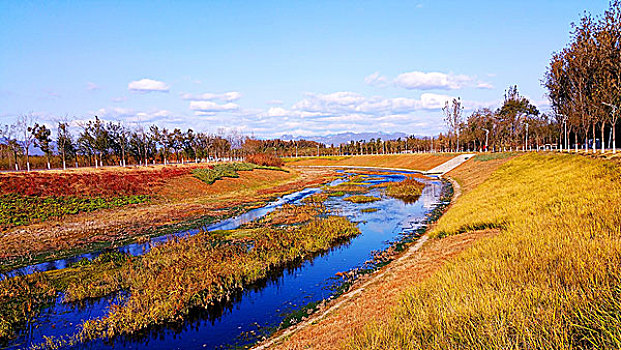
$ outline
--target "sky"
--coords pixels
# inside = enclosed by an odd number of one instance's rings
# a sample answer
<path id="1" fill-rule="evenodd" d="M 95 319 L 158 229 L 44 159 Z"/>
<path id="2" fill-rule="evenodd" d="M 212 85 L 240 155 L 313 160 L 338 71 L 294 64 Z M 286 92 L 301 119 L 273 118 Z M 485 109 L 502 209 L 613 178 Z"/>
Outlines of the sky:
<path id="1" fill-rule="evenodd" d="M 211 132 L 234 129 L 259 138 L 324 135 L 346 132 L 400 132 L 416 135 L 435 135 L 445 130 L 441 109 L 447 99 L 462 98 L 466 116 L 478 107 L 498 108 L 508 86 L 514 85 L 543 111 L 549 110 L 545 89 L 541 85 L 551 54 L 569 43 L 572 22 L 577 22 L 586 10 L 596 16 L 608 8 L 608 0 L 438 1 L 294 1 L 135 1 L 48 1 L 0 0 L 0 125 L 13 123 L 18 115 L 29 114 L 50 127 L 61 117 L 77 122 L 98 116 L 105 120 L 123 122 L 131 126 L 156 124 L 162 127 Z"/>

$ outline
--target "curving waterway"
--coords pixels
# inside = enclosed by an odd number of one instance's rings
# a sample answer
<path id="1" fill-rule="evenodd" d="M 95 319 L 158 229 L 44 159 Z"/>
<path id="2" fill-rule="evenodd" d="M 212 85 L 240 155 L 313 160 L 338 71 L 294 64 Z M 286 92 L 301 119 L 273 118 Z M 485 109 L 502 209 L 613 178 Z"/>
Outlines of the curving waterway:
<path id="1" fill-rule="evenodd" d="M 420 198 L 415 203 L 407 203 L 382 195 L 382 189 L 372 187 L 368 195 L 381 197 L 380 201 L 363 204 L 355 204 L 338 197 L 329 197 L 325 204 L 334 214 L 345 216 L 359 225 L 360 235 L 323 253 L 293 265 L 272 271 L 269 278 L 247 288 L 226 303 L 217 305 L 208 310 L 195 310 L 183 325 L 171 327 L 156 327 L 136 336 L 90 342 L 73 348 L 97 349 L 219 349 L 251 346 L 276 330 L 287 316 L 309 304 L 334 297 L 343 281 L 334 274 L 361 267 L 372 258 L 373 252 L 380 251 L 399 241 L 417 236 L 423 228 L 430 213 L 441 203 L 444 185 L 440 180 L 422 180 L 426 185 Z M 45 337 L 75 334 L 81 321 L 105 316 L 112 304 L 117 303 L 123 295 L 118 294 L 78 304 L 61 303 L 59 296 L 57 302 L 45 309 L 20 337 L 7 344 L 3 349 L 21 349 L 45 342 Z M 260 218 L 286 203 L 298 204 L 308 196 L 322 191 L 321 188 L 309 188 L 282 197 L 265 206 L 209 226 L 207 230 L 235 229 L 241 225 Z M 83 258 L 95 258 L 101 251 L 46 263 L 34 265 L 20 269 L 18 273 L 31 273 L 36 270 L 41 271 L 64 268 Z M 379 183 L 403 180 L 408 173 L 385 171 L 364 180 L 365 186 L 371 186 Z M 151 242 L 130 244 L 118 249 L 137 256 L 144 254 L 151 245 L 165 241 L 169 236 L 155 237 Z M 180 236 L 197 233 L 199 229 L 175 233 Z M 345 179 L 338 179 L 328 185 L 335 186 Z M 343 175 L 355 175 L 355 171 L 347 171 Z M 371 208 L 378 210 L 373 212 L 362 211 Z"/>

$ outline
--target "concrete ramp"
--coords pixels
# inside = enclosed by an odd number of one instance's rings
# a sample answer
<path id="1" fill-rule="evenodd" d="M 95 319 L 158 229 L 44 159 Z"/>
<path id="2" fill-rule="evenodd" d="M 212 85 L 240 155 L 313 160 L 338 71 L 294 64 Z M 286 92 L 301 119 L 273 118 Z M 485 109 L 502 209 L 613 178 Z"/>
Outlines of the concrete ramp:
<path id="1" fill-rule="evenodd" d="M 428 171 L 424 172 L 424 174 L 431 175 L 443 175 L 457 167 L 469 159 L 475 156 L 475 154 L 461 154 L 438 166 Z"/>

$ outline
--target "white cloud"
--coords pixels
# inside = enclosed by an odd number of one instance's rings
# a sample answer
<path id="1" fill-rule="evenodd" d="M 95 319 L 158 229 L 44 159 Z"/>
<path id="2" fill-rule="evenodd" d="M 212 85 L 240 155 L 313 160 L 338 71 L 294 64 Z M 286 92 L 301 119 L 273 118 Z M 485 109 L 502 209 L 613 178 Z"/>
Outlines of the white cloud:
<path id="1" fill-rule="evenodd" d="M 365 84 L 373 86 L 385 86 L 387 83 L 387 79 L 378 72 L 376 72 L 364 78 L 364 80 Z"/>
<path id="2" fill-rule="evenodd" d="M 93 91 L 98 90 L 101 88 L 98 85 L 92 82 L 87 82 L 87 87 L 85 88 L 89 91 Z"/>
<path id="3" fill-rule="evenodd" d="M 421 95 L 421 105 L 423 109 L 430 110 L 437 110 L 443 108 L 445 105 L 446 101 L 451 101 L 454 97 L 446 95 L 442 95 L 430 93 L 425 93 Z"/>
<path id="4" fill-rule="evenodd" d="M 128 89 L 133 92 L 145 93 L 156 92 L 169 92 L 169 86 L 165 83 L 161 81 L 158 81 L 150 79 L 140 79 L 142 80 L 133 81 L 128 84 Z"/>
<path id="5" fill-rule="evenodd" d="M 483 82 L 478 82 L 476 86 L 479 89 L 493 89 L 494 87 L 491 83 Z"/>
<path id="6" fill-rule="evenodd" d="M 272 100 L 270 100 L 266 101 L 266 104 L 273 105 L 280 105 L 284 104 L 284 101 L 276 99 Z"/>
<path id="7" fill-rule="evenodd" d="M 218 100 L 228 102 L 236 101 L 242 97 L 242 93 L 235 91 L 228 92 L 219 94 L 213 93 L 205 93 L 196 95 L 188 93 L 181 94 L 182 99 L 186 100 L 201 101 L 211 101 Z"/>
<path id="8" fill-rule="evenodd" d="M 461 75 L 447 74 L 439 72 L 426 72 L 415 71 L 411 72 L 403 73 L 397 76 L 394 80 L 394 85 L 408 89 L 429 90 L 433 89 L 452 90 L 463 88 L 472 82 L 473 78 L 466 75 Z"/>
<path id="9" fill-rule="evenodd" d="M 167 110 L 137 111 L 131 108 L 112 107 L 110 108 L 101 108 L 97 110 L 88 112 L 90 115 L 97 116 L 105 120 L 117 120 L 132 123 L 138 122 L 143 123 L 153 123 L 170 122 L 174 120 L 179 120 L 179 118 L 173 118 L 173 113 Z"/>
<path id="10" fill-rule="evenodd" d="M 197 115 L 210 115 L 213 113 L 238 110 L 239 108 L 238 104 L 231 103 L 219 104 L 211 101 L 190 101 L 190 109 L 195 111 Z"/>
<path id="11" fill-rule="evenodd" d="M 367 97 L 357 93 L 351 92 L 337 92 L 330 94 L 306 94 L 306 98 L 298 102 L 292 106 L 293 110 L 311 113 L 317 116 L 333 116 L 343 114 L 363 114 L 379 116 L 389 114 L 406 114 L 416 110 L 436 110 L 440 109 L 444 106 L 444 102 L 453 98 L 447 95 L 442 95 L 430 93 L 423 93 L 419 99 L 404 97 L 389 98 L 377 96 Z"/>

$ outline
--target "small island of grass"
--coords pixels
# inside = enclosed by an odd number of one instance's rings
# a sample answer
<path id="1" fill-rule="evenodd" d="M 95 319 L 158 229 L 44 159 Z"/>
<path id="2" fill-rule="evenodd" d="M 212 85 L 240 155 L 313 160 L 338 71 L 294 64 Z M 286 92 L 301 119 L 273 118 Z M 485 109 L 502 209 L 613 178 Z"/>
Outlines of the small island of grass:
<path id="1" fill-rule="evenodd" d="M 351 196 L 343 199 L 343 200 L 348 201 L 355 203 L 366 203 L 378 201 L 380 200 L 380 198 L 372 196 L 354 195 L 356 196 Z"/>

